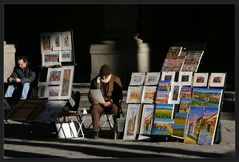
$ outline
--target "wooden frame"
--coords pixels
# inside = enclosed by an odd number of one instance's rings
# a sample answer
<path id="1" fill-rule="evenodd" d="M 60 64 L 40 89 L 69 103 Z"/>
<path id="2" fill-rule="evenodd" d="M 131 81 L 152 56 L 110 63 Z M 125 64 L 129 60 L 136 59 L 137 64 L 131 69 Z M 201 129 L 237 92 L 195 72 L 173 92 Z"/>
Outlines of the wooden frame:
<path id="1" fill-rule="evenodd" d="M 145 84 L 143 85 L 157 85 L 159 81 L 160 75 L 162 73 L 158 72 L 147 72 L 145 78 Z"/>
<path id="2" fill-rule="evenodd" d="M 42 53 L 51 51 L 52 49 L 52 44 L 51 40 L 52 42 L 51 33 L 41 33 L 40 35 L 41 47 L 41 51 Z"/>
<path id="3" fill-rule="evenodd" d="M 63 71 L 62 69 L 63 74 L 62 83 L 60 86 L 60 94 L 59 99 L 70 99 L 72 90 L 72 86 L 74 73 L 74 66 L 64 66 L 62 67 Z"/>
<path id="4" fill-rule="evenodd" d="M 128 106 L 126 120 L 124 132 L 123 140 L 135 140 L 137 131 L 138 123 L 139 112 L 140 110 L 141 105 L 139 104 L 128 104 Z"/>
<path id="5" fill-rule="evenodd" d="M 154 103 L 154 100 L 157 89 L 157 86 L 145 86 L 143 87 L 142 98 L 141 103 Z"/>
<path id="6" fill-rule="evenodd" d="M 210 74 L 209 83 L 209 87 L 224 87 L 225 83 L 226 73 L 212 73 Z"/>
<path id="7" fill-rule="evenodd" d="M 143 107 L 141 118 L 140 126 L 140 130 L 139 134 L 144 135 L 151 135 L 151 132 L 153 120 L 154 106 L 154 104 L 144 104 Z"/>
<path id="8" fill-rule="evenodd" d="M 161 79 L 159 79 L 163 81 L 166 80 L 175 81 L 175 76 L 176 72 L 167 72 L 163 71 L 161 74 Z"/>
<path id="9" fill-rule="evenodd" d="M 126 103 L 139 103 L 141 102 L 141 98 L 142 94 L 143 86 L 130 86 L 128 87 L 127 96 Z"/>
<path id="10" fill-rule="evenodd" d="M 52 43 L 52 50 L 59 50 L 57 51 L 62 50 L 62 36 L 61 32 L 55 32 L 57 33 L 52 33 L 51 41 Z"/>
<path id="11" fill-rule="evenodd" d="M 182 84 L 177 82 L 173 82 L 172 84 L 171 82 L 171 93 L 169 99 L 169 103 L 174 104 L 179 104 L 180 102 L 180 95 Z"/>
<path id="12" fill-rule="evenodd" d="M 51 66 L 56 66 L 54 65 L 59 66 L 61 65 L 61 62 L 59 60 L 59 52 L 57 51 L 48 51 L 50 52 L 46 52 L 42 53 L 42 66 L 48 67 Z"/>
<path id="13" fill-rule="evenodd" d="M 62 50 L 72 50 L 72 39 L 71 32 L 69 31 L 64 31 L 66 32 L 62 32 Z"/>
<path id="14" fill-rule="evenodd" d="M 191 86 L 192 84 L 192 80 L 193 72 L 181 72 L 183 71 L 179 72 L 179 76 L 178 81 L 179 82 L 183 85 L 186 85 Z"/>
<path id="15" fill-rule="evenodd" d="M 131 77 L 130 84 L 128 85 L 143 85 L 144 83 L 145 77 L 145 73 L 137 72 L 132 72 Z"/>
<path id="16" fill-rule="evenodd" d="M 48 98 L 49 94 L 48 83 L 46 82 L 42 82 L 38 83 L 38 97 L 41 98 Z"/>
<path id="17" fill-rule="evenodd" d="M 207 73 L 194 73 L 193 80 L 193 87 L 207 87 L 208 79 L 209 74 Z"/>
<path id="18" fill-rule="evenodd" d="M 47 79 L 47 83 L 50 85 L 60 85 L 62 81 L 63 77 L 63 73 L 62 68 L 48 68 Z"/>

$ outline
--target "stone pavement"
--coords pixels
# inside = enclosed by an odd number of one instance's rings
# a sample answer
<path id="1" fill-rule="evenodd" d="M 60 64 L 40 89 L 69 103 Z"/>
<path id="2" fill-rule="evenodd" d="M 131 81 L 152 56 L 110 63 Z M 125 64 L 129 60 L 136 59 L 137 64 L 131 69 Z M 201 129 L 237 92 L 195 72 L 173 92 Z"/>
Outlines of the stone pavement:
<path id="1" fill-rule="evenodd" d="M 226 120 L 222 119 L 221 124 L 222 140 L 220 144 L 208 145 L 186 144 L 178 141 L 157 141 L 153 140 L 147 141 L 127 141 L 120 139 L 115 140 L 105 136 L 98 139 L 92 139 L 88 137 L 76 140 L 72 139 L 57 139 L 55 135 L 49 135 L 47 136 L 45 131 L 45 136 L 38 132 L 38 135 L 24 136 L 24 125 L 15 124 L 6 126 L 5 128 L 4 149 L 4 158 L 8 159 L 17 158 L 60 158 L 67 159 L 71 158 L 86 159 L 104 159 L 137 158 L 194 158 L 198 159 L 213 158 L 227 158 L 234 159 L 235 157 L 236 144 L 235 135 L 235 120 Z"/>

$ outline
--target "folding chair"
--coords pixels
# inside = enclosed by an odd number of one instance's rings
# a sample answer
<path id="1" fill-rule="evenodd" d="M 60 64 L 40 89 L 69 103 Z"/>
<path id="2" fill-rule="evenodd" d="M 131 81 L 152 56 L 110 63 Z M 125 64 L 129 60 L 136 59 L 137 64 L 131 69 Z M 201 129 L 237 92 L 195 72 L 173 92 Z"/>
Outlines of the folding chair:
<path id="1" fill-rule="evenodd" d="M 71 97 L 66 104 L 65 109 L 61 115 L 59 116 L 63 117 L 63 121 L 70 121 L 70 116 L 74 116 L 76 119 L 76 121 L 75 121 L 78 127 L 76 131 L 77 131 L 77 136 L 79 135 L 82 137 L 78 137 L 76 138 L 80 139 L 84 138 L 84 134 L 85 136 L 83 129 L 85 128 L 84 123 L 87 113 L 87 112 L 84 108 L 82 112 L 81 112 L 78 110 L 80 102 L 81 97 L 80 92 L 77 91 L 77 92 L 72 91 L 72 93 Z M 63 129 L 62 128 L 62 126 L 61 126 L 59 130 Z"/>

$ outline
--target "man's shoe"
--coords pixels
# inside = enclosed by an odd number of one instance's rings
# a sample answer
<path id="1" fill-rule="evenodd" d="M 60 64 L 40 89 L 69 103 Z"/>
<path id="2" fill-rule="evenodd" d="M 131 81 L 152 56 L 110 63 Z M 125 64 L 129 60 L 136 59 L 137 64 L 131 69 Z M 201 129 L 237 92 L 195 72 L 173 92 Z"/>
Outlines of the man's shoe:
<path id="1" fill-rule="evenodd" d="M 93 132 L 93 139 L 98 139 L 99 137 L 99 132 Z"/>

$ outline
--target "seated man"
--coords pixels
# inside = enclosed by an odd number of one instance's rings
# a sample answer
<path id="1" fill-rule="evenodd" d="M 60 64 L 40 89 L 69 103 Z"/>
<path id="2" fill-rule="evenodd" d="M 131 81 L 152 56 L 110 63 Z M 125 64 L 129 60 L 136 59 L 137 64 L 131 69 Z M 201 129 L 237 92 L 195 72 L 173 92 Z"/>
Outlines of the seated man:
<path id="1" fill-rule="evenodd" d="M 117 115 L 118 117 L 119 100 L 122 99 L 122 86 L 121 81 L 119 77 L 111 73 L 109 65 L 103 64 L 105 65 L 102 65 L 100 70 L 100 74 L 93 79 L 91 83 L 90 89 L 100 89 L 106 102 L 103 104 L 101 104 L 95 101 L 94 100 L 89 91 L 88 96 L 91 105 L 93 128 L 93 138 L 98 138 L 99 136 L 99 128 L 100 116 L 102 112 L 107 111 L 111 111 L 113 115 L 114 123 L 116 120 Z"/>
<path id="2" fill-rule="evenodd" d="M 8 98 L 12 97 L 14 91 L 16 87 L 22 88 L 21 96 L 21 100 L 25 100 L 27 97 L 30 88 L 30 84 L 33 80 L 34 81 L 36 75 L 28 66 L 28 61 L 26 57 L 24 56 L 19 56 L 17 59 L 18 67 L 15 67 L 14 70 L 10 76 L 7 80 L 8 80 L 8 84 L 9 84 L 6 92 L 4 97 Z"/>

